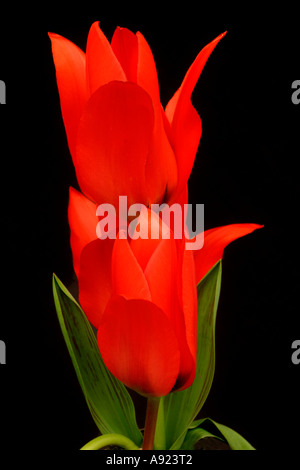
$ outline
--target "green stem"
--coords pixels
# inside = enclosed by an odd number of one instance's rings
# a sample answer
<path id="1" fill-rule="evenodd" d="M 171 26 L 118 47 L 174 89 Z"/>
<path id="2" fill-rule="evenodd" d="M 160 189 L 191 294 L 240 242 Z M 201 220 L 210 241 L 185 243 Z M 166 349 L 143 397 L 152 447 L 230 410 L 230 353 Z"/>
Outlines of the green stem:
<path id="1" fill-rule="evenodd" d="M 115 445 L 127 450 L 139 450 L 139 447 L 132 441 L 128 438 L 120 434 L 116 434 L 104 434 L 92 440 L 83 446 L 80 450 L 98 450 L 106 446 L 111 445 Z"/>
<path id="2" fill-rule="evenodd" d="M 142 449 L 145 450 L 152 450 L 154 441 L 155 431 L 159 406 L 160 401 L 160 397 L 149 397 L 147 403 L 146 417 L 144 435 L 144 439 Z"/>

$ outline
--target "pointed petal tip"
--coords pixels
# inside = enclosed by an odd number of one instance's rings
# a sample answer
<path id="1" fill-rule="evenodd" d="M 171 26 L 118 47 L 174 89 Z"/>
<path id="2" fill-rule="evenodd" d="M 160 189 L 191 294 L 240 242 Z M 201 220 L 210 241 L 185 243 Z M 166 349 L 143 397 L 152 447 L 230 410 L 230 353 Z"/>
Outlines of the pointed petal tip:
<path id="1" fill-rule="evenodd" d="M 218 260 L 222 259 L 224 250 L 230 243 L 255 231 L 256 230 L 264 227 L 263 225 L 251 223 L 239 223 L 213 228 L 204 232 L 204 243 L 203 248 L 197 251 L 194 251 L 194 258 L 196 270 L 196 282 L 199 283 L 200 281 Z"/>
<path id="2" fill-rule="evenodd" d="M 249 224 L 249 227 L 252 225 L 253 229 L 252 231 L 259 229 L 264 228 L 264 225 L 258 224 L 253 223 L 253 224 Z"/>
<path id="3" fill-rule="evenodd" d="M 91 27 L 99 26 L 100 23 L 99 20 L 95 20 L 92 24 Z"/>
<path id="4" fill-rule="evenodd" d="M 227 30 L 217 36 L 212 42 L 213 43 L 217 42 L 215 43 L 217 43 L 227 35 Z"/>
<path id="5" fill-rule="evenodd" d="M 59 39 L 63 38 L 62 36 L 56 33 L 50 32 L 47 33 L 51 41 L 54 39 Z"/>

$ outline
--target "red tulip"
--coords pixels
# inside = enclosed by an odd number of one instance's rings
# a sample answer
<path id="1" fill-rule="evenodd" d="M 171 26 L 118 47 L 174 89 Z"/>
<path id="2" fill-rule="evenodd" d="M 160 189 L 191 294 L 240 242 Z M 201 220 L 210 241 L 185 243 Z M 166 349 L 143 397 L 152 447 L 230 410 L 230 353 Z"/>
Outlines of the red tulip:
<path id="1" fill-rule="evenodd" d="M 127 29 L 117 27 L 110 44 L 99 27 L 98 23 L 94 23 L 89 32 L 85 53 L 70 41 L 56 34 L 50 33 L 62 113 L 69 146 L 81 190 L 90 199 L 98 204 L 105 202 L 117 207 L 118 195 L 127 195 L 129 205 L 136 202 L 149 206 L 153 203 L 187 202 L 187 182 L 191 171 L 201 135 L 201 121 L 191 102 L 191 95 L 203 68 L 212 51 L 225 33 L 220 35 L 200 52 L 189 69 L 180 87 L 167 105 L 164 111 L 160 103 L 160 96 L 156 68 L 150 47 L 141 33 L 134 34 Z"/>
<path id="2" fill-rule="evenodd" d="M 104 361 L 112 373 L 129 387 L 147 396 L 164 396 L 172 391 L 185 389 L 193 383 L 196 367 L 197 306 L 197 284 L 215 263 L 222 258 L 224 248 L 232 241 L 260 227 L 254 224 L 237 224 L 209 230 L 204 235 L 204 248 L 195 252 L 185 249 L 185 240 L 165 239 L 125 239 L 121 230 L 116 239 L 98 240 L 96 233 L 97 218 L 96 209 L 99 204 L 109 203 L 117 207 L 120 194 L 128 196 L 128 204 L 139 203 L 148 207 L 154 203 L 187 202 L 187 184 L 201 135 L 201 121 L 191 102 L 191 94 L 210 54 L 224 34 L 220 35 L 200 52 L 188 71 L 181 85 L 164 110 L 161 106 L 156 68 L 150 48 L 140 33 L 135 35 L 126 29 L 117 28 L 110 45 L 97 24 L 93 23 L 88 36 L 86 54 L 65 38 L 54 34 L 50 34 L 63 116 L 68 142 L 82 194 L 71 187 L 68 211 L 74 267 L 79 283 L 79 301 L 88 318 L 98 331 L 99 348 Z M 158 225 L 159 217 L 145 208 L 138 219 L 144 225 L 149 216 Z M 160 233 L 166 228 L 161 224 Z"/>
<path id="3" fill-rule="evenodd" d="M 222 258 L 224 248 L 232 241 L 253 231 L 261 226 L 254 224 L 237 224 L 221 227 L 206 231 L 204 235 L 204 247 L 197 251 L 185 250 L 185 240 L 163 239 L 123 239 L 119 236 L 116 240 L 106 239 L 101 241 L 95 237 L 95 204 L 89 201 L 78 191 L 71 189 L 70 194 L 69 216 L 73 256 L 79 279 L 79 301 L 90 322 L 97 328 L 99 348 L 105 363 L 112 373 L 129 387 L 145 395 L 162 396 L 174 390 L 183 390 L 192 384 L 195 373 L 196 359 L 197 303 L 196 287 L 198 283 L 218 260 Z M 140 217 L 141 224 L 145 221 L 148 213 L 145 209 Z M 152 212 L 155 224 L 159 218 Z"/>

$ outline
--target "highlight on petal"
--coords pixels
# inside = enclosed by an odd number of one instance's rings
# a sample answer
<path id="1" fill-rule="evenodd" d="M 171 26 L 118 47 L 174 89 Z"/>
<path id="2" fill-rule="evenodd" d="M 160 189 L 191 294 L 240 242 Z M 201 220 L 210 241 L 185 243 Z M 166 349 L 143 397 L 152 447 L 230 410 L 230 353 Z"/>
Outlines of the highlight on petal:
<path id="1" fill-rule="evenodd" d="M 110 301 L 103 315 L 97 335 L 100 352 L 104 361 L 110 372 L 127 386 L 143 395 L 152 396 L 165 396 L 172 390 L 178 374 L 180 358 L 177 339 L 172 325 L 164 313 L 155 305 L 149 301 L 137 299 L 127 300 L 121 297 L 116 297 Z"/>
<path id="2" fill-rule="evenodd" d="M 204 247 L 200 250 L 194 251 L 194 256 L 196 271 L 196 281 L 198 285 L 201 280 L 214 265 L 218 260 L 222 259 L 224 249 L 228 244 L 237 239 L 251 233 L 255 230 L 263 227 L 263 225 L 251 224 L 230 224 L 232 225 L 223 226 L 211 229 L 204 232 Z"/>
<path id="3" fill-rule="evenodd" d="M 111 45 L 113 51 L 124 71 L 126 75 L 127 80 L 136 83 L 137 81 L 137 73 L 138 51 L 138 43 L 136 35 L 126 28 L 117 27 L 112 38 Z"/>
<path id="4" fill-rule="evenodd" d="M 83 248 L 80 259 L 79 282 L 79 301 L 89 321 L 97 328 L 98 328 L 102 315 L 112 294 L 111 271 L 111 262 L 114 240 L 107 238 L 104 240 L 94 240 Z"/>
<path id="5" fill-rule="evenodd" d="M 224 36 L 226 32 L 219 36 L 202 49 L 187 72 L 181 85 L 167 105 L 165 111 L 167 117 L 171 125 L 173 133 L 173 143 L 175 150 L 179 172 L 178 190 L 180 191 L 189 178 L 194 162 L 195 157 L 198 147 L 202 131 L 201 119 L 191 103 L 191 95 L 202 71 L 210 55 L 218 43 Z"/>
<path id="6" fill-rule="evenodd" d="M 78 125 L 84 106 L 87 100 L 86 71 L 86 60 L 84 52 L 69 40 L 57 34 L 52 33 L 48 33 L 51 41 L 53 58 L 55 66 L 57 83 L 60 99 L 62 115 L 67 136 L 70 152 L 73 159 L 75 155 L 75 147 Z"/>
<path id="7" fill-rule="evenodd" d="M 97 90 L 91 97 L 86 106 L 79 125 L 75 167 L 78 181 L 83 193 L 99 204 L 106 202 L 118 207 L 118 195 L 128 195 L 128 205 L 138 202 L 147 204 L 147 198 L 145 192 L 145 167 L 153 134 L 154 119 L 152 102 L 148 94 L 137 85 L 130 82 L 123 82 L 113 81 Z M 153 181 L 151 190 L 155 194 L 156 190 L 155 181 Z"/>
<path id="8" fill-rule="evenodd" d="M 90 94 L 94 93 L 98 88 L 113 80 L 126 81 L 126 76 L 124 71 L 113 51 L 111 45 L 103 33 L 99 26 L 99 21 L 93 23 L 90 29 L 87 41 L 86 56 L 87 77 L 89 90 Z"/>
<path id="9" fill-rule="evenodd" d="M 73 264 L 75 272 L 78 278 L 79 272 L 80 256 L 83 248 L 89 243 L 97 238 L 96 233 L 96 228 L 98 220 L 96 216 L 96 204 L 95 204 L 78 191 L 71 187 L 69 188 L 69 196 L 68 217 L 71 234 L 70 235 L 70 241 L 73 258 Z"/>

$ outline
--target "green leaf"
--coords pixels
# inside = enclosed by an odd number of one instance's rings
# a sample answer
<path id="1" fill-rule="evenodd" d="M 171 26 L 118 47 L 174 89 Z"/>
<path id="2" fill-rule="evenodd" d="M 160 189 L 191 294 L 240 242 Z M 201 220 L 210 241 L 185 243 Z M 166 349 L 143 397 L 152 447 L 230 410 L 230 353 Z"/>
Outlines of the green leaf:
<path id="1" fill-rule="evenodd" d="M 220 437 L 200 427 L 196 427 L 195 429 L 190 429 L 188 430 L 183 443 L 181 446 L 181 450 L 194 450 L 194 446 L 196 443 L 202 439 L 206 438 L 211 437 L 219 439 L 223 441 Z"/>
<path id="2" fill-rule="evenodd" d="M 201 281 L 197 287 L 198 299 L 197 351 L 197 363 L 196 376 L 192 386 L 183 391 L 171 393 L 162 399 L 160 406 L 163 408 L 159 411 L 157 427 L 165 429 L 165 441 L 166 449 L 180 449 L 189 426 L 195 418 L 201 409 L 209 393 L 213 380 L 215 364 L 215 328 L 216 316 L 220 292 L 222 264 L 220 260 L 207 274 Z M 159 439 L 155 438 L 155 448 L 158 448 L 159 443 L 163 441 L 160 434 Z"/>
<path id="3" fill-rule="evenodd" d="M 220 434 L 228 444 L 232 450 L 256 450 L 248 441 L 235 431 L 230 428 L 215 421 L 209 418 L 201 419 L 193 422 L 190 428 L 192 429 L 187 433 L 195 431 L 200 428 L 202 433 L 208 425 L 213 425 L 217 432 L 219 431 Z"/>
<path id="4" fill-rule="evenodd" d="M 81 308 L 59 279 L 53 274 L 53 292 L 55 305 L 60 325 L 80 384 L 92 416 L 101 433 L 115 433 L 124 435 L 138 445 L 142 443 L 142 436 L 136 422 L 134 405 L 130 396 L 123 384 L 116 379 L 107 369 L 101 357 L 96 338 L 90 324 Z"/>
<path id="5" fill-rule="evenodd" d="M 104 447 L 111 446 L 116 446 L 122 449 L 129 450 L 139 450 L 140 448 L 134 443 L 129 439 L 122 435 L 116 434 L 106 434 L 97 437 L 89 442 L 83 446 L 80 450 L 99 450 Z"/>

